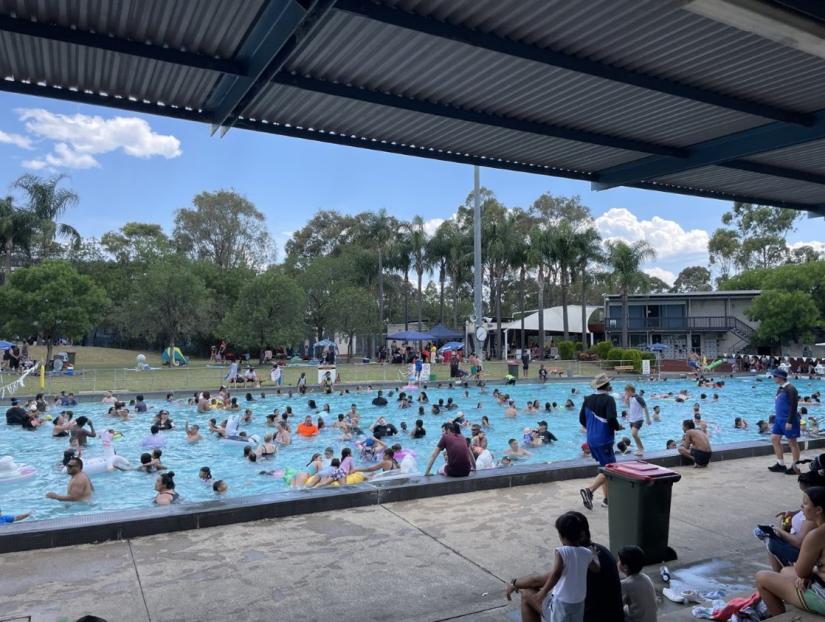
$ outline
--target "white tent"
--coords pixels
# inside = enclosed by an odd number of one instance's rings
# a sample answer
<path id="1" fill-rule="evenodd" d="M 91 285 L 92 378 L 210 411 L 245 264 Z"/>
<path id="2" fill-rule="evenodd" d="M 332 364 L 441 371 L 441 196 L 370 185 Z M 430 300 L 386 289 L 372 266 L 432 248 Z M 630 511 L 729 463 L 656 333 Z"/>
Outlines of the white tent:
<path id="1" fill-rule="evenodd" d="M 558 333 L 563 333 L 563 326 L 562 305 L 544 309 L 544 331 Z M 568 305 L 568 329 L 570 333 L 582 333 L 581 310 L 581 305 Z M 539 331 L 539 312 L 524 317 L 524 331 Z M 521 330 L 522 326 L 520 319 L 501 325 L 504 330 Z M 603 308 L 599 306 L 586 306 L 586 315 L 589 320 L 593 313 Z M 589 334 L 589 330 L 584 326 L 585 332 Z"/>

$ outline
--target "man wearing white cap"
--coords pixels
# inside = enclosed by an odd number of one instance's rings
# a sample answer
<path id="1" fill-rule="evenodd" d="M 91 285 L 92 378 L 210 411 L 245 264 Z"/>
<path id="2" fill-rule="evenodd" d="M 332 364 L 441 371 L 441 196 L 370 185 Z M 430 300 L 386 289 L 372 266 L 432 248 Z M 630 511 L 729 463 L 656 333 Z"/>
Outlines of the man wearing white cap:
<path id="1" fill-rule="evenodd" d="M 585 398 L 580 413 L 580 423 L 587 429 L 587 441 L 592 457 L 597 460 L 601 468 L 616 461 L 614 450 L 615 431 L 623 429 L 618 420 L 615 400 L 613 396 L 609 377 L 605 374 L 601 374 L 592 380 L 591 385 L 595 392 Z M 600 473 L 589 487 L 580 490 L 583 503 L 587 509 L 592 510 L 593 506 L 593 493 L 604 485 L 604 498 L 601 506 L 606 507 L 608 503 L 608 494 L 606 478 Z"/>
<path id="2" fill-rule="evenodd" d="M 778 387 L 775 399 L 775 421 L 773 426 L 771 439 L 777 462 L 769 468 L 770 471 L 792 475 L 796 474 L 795 468 L 800 458 L 800 452 L 798 441 L 800 434 L 800 419 L 798 411 L 799 394 L 793 385 L 788 382 L 785 369 L 777 368 L 772 371 L 773 378 Z M 792 465 L 786 469 L 784 462 L 784 454 L 781 442 L 782 436 L 786 437 L 792 453 Z"/>

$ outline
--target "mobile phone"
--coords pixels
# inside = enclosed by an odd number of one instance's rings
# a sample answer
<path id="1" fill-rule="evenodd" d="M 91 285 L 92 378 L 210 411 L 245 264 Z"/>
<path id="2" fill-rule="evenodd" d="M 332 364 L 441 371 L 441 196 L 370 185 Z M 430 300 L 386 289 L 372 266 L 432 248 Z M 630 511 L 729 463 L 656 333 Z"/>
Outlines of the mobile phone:
<path id="1" fill-rule="evenodd" d="M 757 525 L 757 526 L 762 532 L 766 534 L 770 537 L 777 537 L 777 536 L 773 527 L 769 525 Z"/>

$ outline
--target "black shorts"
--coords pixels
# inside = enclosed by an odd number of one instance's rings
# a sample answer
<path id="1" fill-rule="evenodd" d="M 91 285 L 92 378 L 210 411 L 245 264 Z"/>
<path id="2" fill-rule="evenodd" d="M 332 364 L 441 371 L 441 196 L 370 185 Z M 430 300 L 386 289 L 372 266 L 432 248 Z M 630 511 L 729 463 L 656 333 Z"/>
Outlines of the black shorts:
<path id="1" fill-rule="evenodd" d="M 698 448 L 691 448 L 690 453 L 694 460 L 696 465 L 703 466 L 707 466 L 711 459 L 712 453 L 697 449 Z"/>
<path id="2" fill-rule="evenodd" d="M 631 428 L 634 428 L 638 430 L 642 428 L 644 424 L 644 420 L 637 420 L 639 421 L 634 421 L 629 424 Z"/>

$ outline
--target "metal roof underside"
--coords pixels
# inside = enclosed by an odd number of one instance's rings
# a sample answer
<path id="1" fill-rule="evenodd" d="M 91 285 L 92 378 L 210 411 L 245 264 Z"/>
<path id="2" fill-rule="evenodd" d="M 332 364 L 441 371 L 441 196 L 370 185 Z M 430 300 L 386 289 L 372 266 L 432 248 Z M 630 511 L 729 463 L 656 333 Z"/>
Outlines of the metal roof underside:
<path id="1" fill-rule="evenodd" d="M 685 0 L 225 0 L 0 0 L 0 89 L 203 122 L 216 127 L 245 129 L 451 161 L 586 180 L 605 188 L 621 185 L 715 198 L 753 202 L 825 213 L 825 62 L 823 58 L 688 11 Z M 819 25 L 823 23 L 797 0 L 763 0 Z"/>

